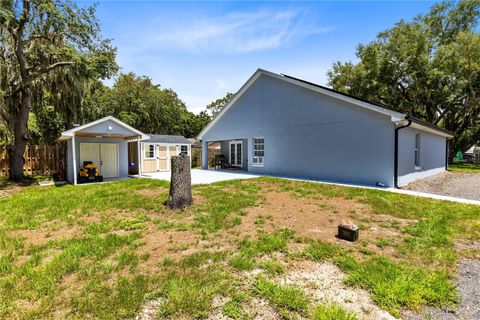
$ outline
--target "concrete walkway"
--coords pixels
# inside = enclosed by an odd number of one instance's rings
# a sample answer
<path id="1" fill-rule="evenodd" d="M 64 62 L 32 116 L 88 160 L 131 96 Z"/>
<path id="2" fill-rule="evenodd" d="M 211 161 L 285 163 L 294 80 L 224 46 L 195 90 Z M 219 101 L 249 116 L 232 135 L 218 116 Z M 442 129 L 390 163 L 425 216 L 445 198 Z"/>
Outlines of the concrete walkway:
<path id="1" fill-rule="evenodd" d="M 244 179 L 257 178 L 260 176 L 237 170 L 210 170 L 192 169 L 191 172 L 192 184 L 210 184 L 216 182 L 233 180 L 240 179 Z M 157 172 L 153 173 L 143 174 L 141 176 L 150 178 L 163 180 L 170 181 L 171 176 L 171 172 Z"/>
<path id="2" fill-rule="evenodd" d="M 469 204 L 480 205 L 480 201 L 440 195 L 420 192 L 417 191 L 391 188 L 386 188 L 363 185 L 359 185 L 316 180 L 302 179 L 277 176 L 269 176 L 275 178 L 279 178 L 297 181 L 302 181 L 325 184 L 359 188 L 363 188 L 408 195 L 434 199 Z M 241 171 L 233 170 L 212 170 L 192 169 L 192 184 L 208 184 L 221 181 L 226 181 L 238 179 L 248 179 L 261 177 L 261 175 L 257 175 Z M 155 173 L 143 174 L 143 177 L 170 181 L 171 172 L 157 172 Z"/>

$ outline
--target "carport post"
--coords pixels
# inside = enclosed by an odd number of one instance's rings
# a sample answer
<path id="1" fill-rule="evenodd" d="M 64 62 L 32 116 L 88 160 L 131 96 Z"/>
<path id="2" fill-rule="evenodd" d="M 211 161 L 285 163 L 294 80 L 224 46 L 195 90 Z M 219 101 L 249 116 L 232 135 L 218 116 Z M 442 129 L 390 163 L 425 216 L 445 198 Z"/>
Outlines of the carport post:
<path id="1" fill-rule="evenodd" d="M 73 169 L 73 177 L 74 185 L 77 185 L 77 171 L 76 154 L 76 150 L 75 137 L 75 133 L 73 133 L 72 136 L 72 151 Z"/>
<path id="2" fill-rule="evenodd" d="M 141 177 L 142 175 L 142 166 L 143 164 L 141 160 L 141 151 L 140 140 L 140 136 L 137 136 L 137 149 L 138 157 L 137 155 L 138 162 L 137 160 L 138 172 L 138 176 Z"/>
<path id="3" fill-rule="evenodd" d="M 202 141 L 202 169 L 208 169 L 208 145 L 207 141 L 203 140 Z"/>

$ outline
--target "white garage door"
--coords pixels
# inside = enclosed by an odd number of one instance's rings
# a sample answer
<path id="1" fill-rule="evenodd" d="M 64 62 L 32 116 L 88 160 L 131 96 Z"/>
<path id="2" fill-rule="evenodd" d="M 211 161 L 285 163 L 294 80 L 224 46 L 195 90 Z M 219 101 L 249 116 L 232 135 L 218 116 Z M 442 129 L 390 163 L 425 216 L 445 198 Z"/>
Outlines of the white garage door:
<path id="1" fill-rule="evenodd" d="M 83 161 L 91 161 L 100 169 L 100 174 L 105 178 L 111 178 L 118 177 L 118 144 L 96 143 L 80 143 L 80 163 L 83 167 Z"/>

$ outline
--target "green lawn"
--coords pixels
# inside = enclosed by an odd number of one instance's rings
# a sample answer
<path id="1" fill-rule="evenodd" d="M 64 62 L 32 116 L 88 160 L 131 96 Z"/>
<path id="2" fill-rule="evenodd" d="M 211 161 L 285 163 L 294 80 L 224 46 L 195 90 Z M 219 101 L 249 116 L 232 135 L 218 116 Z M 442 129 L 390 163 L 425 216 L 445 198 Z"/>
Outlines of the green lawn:
<path id="1" fill-rule="evenodd" d="M 144 303 L 155 300 L 159 301 L 158 317 L 175 319 L 182 315 L 194 318 L 204 318 L 216 310 L 235 319 L 249 319 L 255 316 L 254 299 L 263 299 L 281 316 L 289 318 L 302 317 L 314 319 L 356 319 L 356 315 L 340 306 L 317 300 L 298 285 L 285 285 L 277 282 L 302 261 L 332 262 L 346 273 L 346 286 L 360 287 L 368 291 L 378 306 L 397 316 L 402 309 L 418 310 L 425 306 L 448 306 L 457 303 L 458 299 L 453 285 L 457 259 L 463 255 L 480 259 L 480 252 L 473 250 L 457 252 L 453 243 L 480 240 L 480 207 L 357 188 L 351 188 L 267 178 L 224 182 L 194 187 L 195 204 L 183 212 L 166 210 L 163 204 L 168 194 L 168 183 L 159 180 L 137 179 L 94 185 L 51 187 L 29 186 L 18 192 L 0 198 L 0 318 L 36 319 L 67 318 L 126 319 L 135 317 Z M 256 214 L 253 208 L 277 208 L 268 200 L 271 193 L 281 194 L 300 204 L 309 201 L 316 204 L 320 215 L 347 214 L 361 222 L 365 237 L 356 244 L 322 240 L 288 228 L 272 214 Z M 342 201 L 356 203 L 366 211 L 362 213 L 335 207 L 335 203 Z M 369 229 L 380 228 L 391 231 L 379 237 L 369 238 Z M 221 298 L 225 301 L 219 311 L 214 308 L 213 300 Z M 393 218 L 388 222 L 376 222 L 376 216 Z M 259 275 L 245 276 L 255 269 L 262 270 Z M 298 208 L 298 217 L 305 213 Z"/>
<path id="2" fill-rule="evenodd" d="M 453 164 L 449 165 L 449 169 L 450 171 L 467 172 L 476 173 L 480 173 L 480 163 L 465 163 L 463 164 Z"/>

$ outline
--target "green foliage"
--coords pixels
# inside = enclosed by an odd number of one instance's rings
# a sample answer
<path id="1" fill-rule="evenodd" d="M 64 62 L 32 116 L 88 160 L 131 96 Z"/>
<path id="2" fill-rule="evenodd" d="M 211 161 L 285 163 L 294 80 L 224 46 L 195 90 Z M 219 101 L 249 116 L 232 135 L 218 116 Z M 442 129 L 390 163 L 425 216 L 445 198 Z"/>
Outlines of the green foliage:
<path id="1" fill-rule="evenodd" d="M 331 304 L 332 305 L 317 305 L 311 312 L 311 318 L 314 320 L 357 320 L 357 316 L 354 312 L 350 312 L 339 306 Z"/>
<path id="2" fill-rule="evenodd" d="M 95 281 L 90 282 L 85 288 L 79 296 L 74 298 L 72 302 L 72 307 L 71 314 L 81 318 L 90 317 L 100 319 L 121 319 L 132 318 L 136 315 L 136 311 L 140 308 L 144 300 L 144 295 L 148 288 L 149 284 L 149 277 L 138 275 L 134 277 L 122 277 L 112 285 L 101 284 Z"/>
<path id="3" fill-rule="evenodd" d="M 300 312 L 303 312 L 307 309 L 309 301 L 306 295 L 301 288 L 291 285 L 280 285 L 262 277 L 258 277 L 253 286 L 254 292 L 270 301 L 276 308 Z"/>
<path id="4" fill-rule="evenodd" d="M 461 164 L 449 165 L 449 170 L 452 171 L 465 172 L 476 173 L 480 173 L 480 163 L 464 163 L 466 164 Z"/>
<path id="5" fill-rule="evenodd" d="M 210 111 L 212 115 L 213 118 L 217 116 L 223 109 L 232 99 L 235 95 L 232 93 L 227 93 L 225 96 L 214 101 L 207 105 L 206 110 Z"/>
<path id="6" fill-rule="evenodd" d="M 359 262 L 345 280 L 348 285 L 358 285 L 366 289 L 372 293 L 374 301 L 381 307 L 387 310 L 395 316 L 399 316 L 400 308 L 418 309 L 421 305 L 440 306 L 451 305 L 457 302 L 457 297 L 455 287 L 450 280 L 446 272 L 419 268 L 413 268 L 394 262 L 387 258 L 379 256 L 375 256 L 363 262 Z"/>
<path id="7" fill-rule="evenodd" d="M 329 84 L 335 89 L 379 103 L 424 120 L 430 123 L 437 124 L 460 135 L 454 140 L 452 150 L 466 150 L 472 145 L 480 141 L 480 57 L 480 36 L 477 28 L 480 15 L 480 2 L 468 0 L 441 2 L 433 5 L 429 13 L 415 17 L 411 22 L 401 21 L 395 24 L 392 28 L 380 33 L 373 42 L 359 45 L 356 54 L 360 63 L 345 62 L 336 62 L 328 73 Z"/>
<path id="8" fill-rule="evenodd" d="M 248 252 L 240 252 L 240 253 L 236 255 L 232 258 L 230 259 L 229 264 L 236 269 L 242 271 L 246 271 L 253 270 L 255 267 L 255 256 Z"/>
<path id="9" fill-rule="evenodd" d="M 329 259 L 335 256 L 340 252 L 340 248 L 338 246 L 331 244 L 318 240 L 314 241 L 311 241 L 306 248 L 304 254 L 309 258 L 315 261 L 321 262 L 325 260 Z"/>
<path id="10" fill-rule="evenodd" d="M 266 273 L 272 276 L 274 276 L 279 275 L 284 273 L 284 268 L 282 263 L 278 261 L 274 260 L 269 260 L 262 262 L 260 265 L 260 267 L 266 271 Z"/>
<path id="11" fill-rule="evenodd" d="M 253 318 L 251 314 L 244 310 L 243 309 L 241 305 L 247 298 L 247 296 L 245 293 L 241 293 L 233 296 L 232 299 L 225 303 L 224 308 L 223 306 L 222 313 L 226 316 L 232 318 L 236 320 L 246 320 L 251 319 Z"/>
<path id="12" fill-rule="evenodd" d="M 110 40 L 102 38 L 99 24 L 95 16 L 95 5 L 82 6 L 73 1 L 46 0 L 42 1 L 3 1 L 0 19 L 0 92 L 2 96 L 1 121 L 9 132 L 8 138 L 13 138 L 14 127 L 23 132 L 28 129 L 34 141 L 50 143 L 56 140 L 58 133 L 66 124 L 70 127 L 72 123 L 83 120 L 82 99 L 92 80 L 111 77 L 118 69 L 115 59 L 116 49 L 112 47 Z M 17 121 L 28 115 L 29 111 L 36 117 L 35 121 L 30 121 L 29 129 L 25 120 Z M 19 103 L 23 97 L 28 97 L 28 102 L 24 104 Z"/>
<path id="13" fill-rule="evenodd" d="M 169 316 L 182 315 L 187 315 L 194 318 L 205 318 L 211 309 L 211 305 L 214 295 L 224 293 L 229 287 L 229 278 L 227 273 L 221 271 L 218 265 L 214 265 L 206 268 L 198 269 L 199 268 L 188 269 L 183 272 L 170 272 L 164 280 L 160 295 L 165 299 L 159 312 L 159 315 L 164 317 Z"/>
<path id="14" fill-rule="evenodd" d="M 88 120 L 94 120 L 107 115 L 112 115 L 118 118 L 124 122 L 146 133 L 163 134 L 176 134 L 188 137 L 195 137 L 203 128 L 211 118 L 204 112 L 196 115 L 188 111 L 184 103 L 173 90 L 159 87 L 161 86 L 153 83 L 151 79 L 145 76 L 138 76 L 133 73 L 119 74 L 112 89 L 100 84 L 92 88 L 92 93 L 87 96 L 85 100 L 86 109 L 90 111 Z"/>
<path id="15" fill-rule="evenodd" d="M 195 226 L 206 232 L 211 232 L 216 231 L 222 228 L 229 228 L 238 225 L 240 219 L 237 215 L 242 213 L 242 209 L 255 204 L 258 196 L 257 194 L 258 187 L 244 183 L 240 180 L 234 180 L 232 181 L 222 182 L 211 185 L 200 186 L 196 189 L 207 199 L 207 203 L 199 207 L 199 213 L 196 218 Z M 227 185 L 231 190 L 224 190 Z"/>

